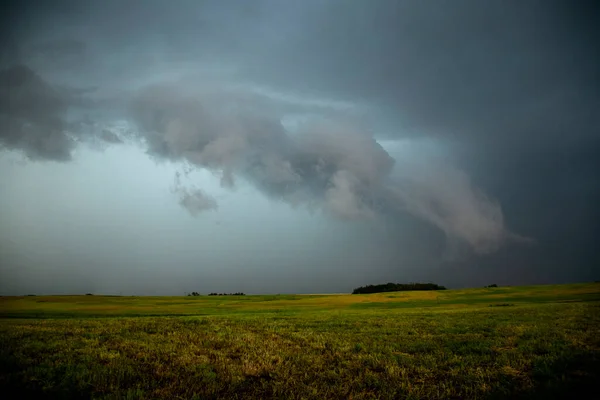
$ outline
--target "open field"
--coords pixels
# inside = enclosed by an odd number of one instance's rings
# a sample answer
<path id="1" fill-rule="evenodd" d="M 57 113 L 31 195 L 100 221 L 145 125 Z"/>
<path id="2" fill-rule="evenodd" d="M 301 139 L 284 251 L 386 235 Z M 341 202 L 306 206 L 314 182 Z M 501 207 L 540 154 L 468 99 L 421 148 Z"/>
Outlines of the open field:
<path id="1" fill-rule="evenodd" d="M 600 284 L 567 285 L 493 288 L 431 292 L 402 292 L 362 295 L 309 295 L 154 297 L 66 296 L 0 297 L 0 392 L 3 398 L 34 398 L 171 399 L 296 398 L 407 399 L 588 398 L 584 389 L 594 393 L 600 374 Z"/>

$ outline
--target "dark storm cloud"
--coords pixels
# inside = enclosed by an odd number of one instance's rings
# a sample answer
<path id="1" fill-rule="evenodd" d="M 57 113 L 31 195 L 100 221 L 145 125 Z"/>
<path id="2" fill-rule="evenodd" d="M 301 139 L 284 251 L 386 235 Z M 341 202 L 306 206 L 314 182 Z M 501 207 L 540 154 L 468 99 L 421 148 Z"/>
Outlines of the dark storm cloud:
<path id="1" fill-rule="evenodd" d="M 0 70 L 0 146 L 10 150 L 20 150 L 31 160 L 43 160 L 66 161 L 71 160 L 71 153 L 76 143 L 96 138 L 112 144 L 122 143 L 122 139 L 112 131 L 100 126 L 88 116 L 69 120 L 67 114 L 70 109 L 92 109 L 98 104 L 87 95 L 97 89 L 94 88 L 77 88 L 50 84 L 28 66 L 17 64 Z"/>
<path id="2" fill-rule="evenodd" d="M 313 17 L 296 25 L 299 33 L 274 49 L 255 57 L 249 75 L 258 80 L 307 92 L 365 99 L 378 106 L 380 127 L 387 137 L 439 137 L 459 155 L 459 163 L 472 177 L 473 181 L 497 198 L 507 219 L 516 230 L 539 239 L 531 250 L 502 256 L 502 260 L 524 268 L 533 264 L 546 265 L 549 273 L 564 264 L 599 265 L 591 242 L 600 225 L 596 204 L 600 203 L 600 101 L 598 36 L 598 2 L 536 1 L 458 1 L 379 1 L 375 2 L 329 1 Z M 433 177 L 437 188 L 445 186 L 441 175 Z"/>
<path id="3" fill-rule="evenodd" d="M 81 66 L 85 64 L 87 55 L 85 43 L 78 39 L 66 38 L 59 38 L 55 39 L 49 39 L 37 41 L 22 49 L 22 56 L 26 58 L 31 62 L 43 66 L 48 69 L 62 69 L 71 70 L 75 66 Z"/>
<path id="4" fill-rule="evenodd" d="M 369 133 L 337 119 L 320 119 L 305 124 L 294 134 L 282 126 L 273 109 L 256 107 L 253 97 L 214 88 L 203 90 L 188 81 L 178 83 L 154 85 L 143 89 L 134 97 L 131 110 L 152 155 L 168 159 L 188 161 L 193 165 L 220 173 L 222 186 L 234 187 L 237 174 L 248 180 L 268 196 L 296 205 L 318 206 L 341 219 L 372 219 L 384 216 L 395 218 L 399 212 L 407 212 L 433 224 L 444 232 L 449 240 L 465 244 L 478 253 L 495 252 L 507 239 L 518 238 L 506 229 L 500 206 L 473 187 L 465 173 L 450 165 L 425 162 L 403 161 L 398 176 L 391 176 L 395 161 Z M 181 205 L 195 213 L 216 207 L 216 202 L 200 191 L 190 192 L 178 188 L 182 197 Z"/>
<path id="5" fill-rule="evenodd" d="M 99 86 L 98 93 L 81 95 L 79 104 L 92 109 L 110 104 L 121 111 L 135 92 L 133 114 L 154 156 L 188 160 L 197 166 L 222 171 L 222 185 L 234 186 L 236 174 L 253 181 L 265 194 L 296 204 L 317 201 L 332 213 L 345 218 L 407 212 L 433 224 L 453 238 L 484 254 L 496 250 L 507 240 L 520 237 L 507 231 L 506 224 L 538 240 L 536 253 L 514 252 L 515 261 L 523 266 L 533 259 L 591 261 L 590 239 L 599 225 L 595 203 L 600 203 L 597 174 L 600 169 L 600 101 L 596 20 L 599 10 L 595 2 L 524 1 L 356 1 L 344 0 L 291 2 L 266 0 L 259 1 L 99 2 L 33 2 L 7 14 L 6 20 L 23 22 L 3 24 L 3 61 L 25 59 L 46 75 L 71 82 L 73 87 Z M 309 94 L 369 105 L 369 122 L 386 138 L 437 138 L 460 158 L 457 164 L 427 158 L 419 161 L 391 160 L 372 135 L 350 123 L 329 122 L 307 125 L 298 136 L 288 134 L 278 120 L 286 112 L 307 112 L 309 108 L 278 103 L 245 91 L 199 90 L 173 85 L 148 86 L 146 81 L 165 81 L 157 76 L 183 64 L 195 66 L 212 62 L 233 67 L 232 78 L 297 94 Z M 38 130 L 7 135 L 3 145 L 35 154 L 64 154 L 65 142 L 50 140 L 52 151 L 44 150 L 46 134 Z M 209 196 L 202 192 L 182 192 L 183 205 L 198 211 L 214 208 Z M 312 111 L 331 117 L 331 112 L 312 106 Z M 126 86 L 144 87 L 138 93 Z M 390 174 L 393 164 L 400 174 Z"/>
<path id="6" fill-rule="evenodd" d="M 118 137 L 115 133 L 106 129 L 103 129 L 101 135 L 100 133 L 100 138 L 105 141 L 109 143 L 123 143 L 123 140 Z"/>
<path id="7" fill-rule="evenodd" d="M 382 117 L 410 128 L 410 133 L 421 135 L 447 135 L 488 144 L 492 141 L 512 145 L 524 135 L 555 141 L 568 134 L 573 138 L 589 137 L 598 130 L 597 110 L 599 105 L 597 44 L 593 42 L 593 18 L 580 18 L 598 8 L 588 1 L 571 5 L 555 1 L 427 1 L 385 1 L 371 2 L 334 0 L 325 3 L 312 20 L 303 21 L 302 33 L 272 50 L 275 57 L 256 57 L 254 76 L 272 84 L 276 81 L 282 86 L 371 100 L 384 109 Z M 408 130 L 395 129 L 398 135 L 406 135 Z M 587 3 L 591 10 L 583 10 Z"/>
<path id="8" fill-rule="evenodd" d="M 70 159 L 70 151 L 72 147 L 72 143 L 65 133 L 63 116 L 66 110 L 66 104 L 64 96 L 41 79 L 35 72 L 24 66 L 19 65 L 0 71 L 0 145 L 10 149 L 20 149 L 31 159 L 50 159 L 64 161 Z"/>

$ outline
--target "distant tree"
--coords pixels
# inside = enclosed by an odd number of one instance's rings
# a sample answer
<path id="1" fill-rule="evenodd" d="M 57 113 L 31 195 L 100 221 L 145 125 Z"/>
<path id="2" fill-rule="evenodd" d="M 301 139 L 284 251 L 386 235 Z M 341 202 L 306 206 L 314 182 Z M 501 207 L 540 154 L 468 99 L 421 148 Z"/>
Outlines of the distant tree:
<path id="1" fill-rule="evenodd" d="M 353 290 L 352 294 L 358 294 L 379 293 L 384 292 L 407 291 L 441 290 L 446 290 L 446 287 L 431 283 L 410 283 L 406 284 L 394 283 L 390 282 L 386 284 L 373 285 L 369 285 L 357 288 Z"/>
<path id="2" fill-rule="evenodd" d="M 94 294 L 90 293 L 86 293 L 86 296 L 91 296 Z"/>
<path id="3" fill-rule="evenodd" d="M 496 284 L 492 284 L 485 287 L 490 288 L 495 288 L 499 286 Z"/>
<path id="4" fill-rule="evenodd" d="M 246 295 L 242 292 L 228 293 L 220 293 L 212 292 L 207 295 L 212 296 L 242 296 Z"/>

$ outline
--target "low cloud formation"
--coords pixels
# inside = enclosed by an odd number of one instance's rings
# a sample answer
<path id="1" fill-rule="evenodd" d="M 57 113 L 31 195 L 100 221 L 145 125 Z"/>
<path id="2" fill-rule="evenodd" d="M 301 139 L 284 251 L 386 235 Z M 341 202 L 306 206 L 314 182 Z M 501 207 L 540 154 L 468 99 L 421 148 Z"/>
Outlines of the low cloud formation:
<path id="1" fill-rule="evenodd" d="M 36 71 L 25 65 L 17 64 L 0 70 L 0 148 L 22 151 L 25 156 L 31 160 L 68 161 L 72 158 L 72 152 L 78 142 L 116 144 L 123 143 L 122 136 L 126 136 L 128 132 L 115 133 L 115 129 L 123 131 L 112 123 L 108 124 L 102 121 L 97 121 L 81 111 L 89 111 L 98 106 L 90 96 L 97 88 L 80 88 L 61 85 L 53 85 L 45 80 Z M 67 116 L 71 110 L 71 118 Z"/>
<path id="2" fill-rule="evenodd" d="M 293 132 L 285 129 L 280 121 L 294 106 L 276 107 L 276 101 L 246 90 L 221 87 L 214 83 L 205 87 L 182 81 L 147 86 L 134 94 L 129 111 L 139 130 L 137 134 L 147 145 L 149 153 L 155 157 L 177 161 L 185 161 L 198 168 L 205 168 L 219 175 L 223 187 L 234 188 L 239 177 L 249 181 L 267 196 L 298 206 L 321 209 L 332 216 L 346 220 L 392 218 L 399 212 L 407 212 L 435 226 L 444 232 L 449 242 L 465 245 L 478 254 L 494 252 L 508 239 L 518 237 L 506 229 L 500 205 L 472 186 L 466 174 L 452 165 L 438 165 L 434 159 L 416 163 L 403 160 L 398 164 L 364 127 L 338 114 L 325 112 L 300 124 Z M 29 159 L 68 161 L 76 141 L 100 147 L 123 143 L 123 138 L 136 134 L 132 131 L 92 120 L 88 116 L 66 123 L 63 117 L 69 107 L 81 104 L 80 98 L 87 91 L 52 88 L 27 66 L 16 66 L 2 71 L 0 78 L 3 82 L 0 106 L 3 127 L 0 140 L 4 148 L 22 150 Z M 177 175 L 173 191 L 179 198 L 179 204 L 195 216 L 206 211 L 218 209 L 217 201 L 200 189 L 184 187 Z"/>
<path id="3" fill-rule="evenodd" d="M 346 219 L 371 219 L 381 216 L 393 218 L 397 212 L 408 212 L 441 229 L 451 241 L 465 244 L 478 254 L 495 252 L 512 234 L 506 229 L 500 205 L 473 187 L 465 173 L 451 165 L 436 164 L 435 159 L 424 162 L 400 162 L 398 173 L 391 175 L 396 162 L 372 135 L 343 122 L 321 119 L 305 123 L 296 132 L 289 132 L 281 125 L 278 114 L 270 115 L 245 103 L 245 97 L 220 91 L 190 90 L 191 85 L 163 84 L 142 89 L 134 98 L 131 110 L 152 155 L 168 159 L 186 161 L 199 168 L 205 168 L 220 174 L 222 187 L 234 187 L 238 176 L 250 181 L 266 195 L 296 205 L 318 206 L 335 217 Z M 194 214 L 217 207 L 215 200 L 200 191 L 192 191 L 182 188 L 176 176 L 176 185 L 181 204 Z"/>
<path id="4" fill-rule="evenodd" d="M 443 162 L 428 158 L 403 162 L 397 173 L 397 185 L 389 187 L 391 196 L 398 199 L 398 203 L 402 209 L 429 222 L 444 232 L 453 244 L 460 247 L 461 242 L 468 245 L 475 253 L 482 254 L 495 252 L 507 241 L 530 243 L 530 239 L 522 237 L 507 230 L 505 226 L 503 213 L 500 204 L 472 184 L 467 174 L 448 162 Z M 456 247 L 452 252 L 460 251 Z"/>
<path id="5" fill-rule="evenodd" d="M 211 196 L 207 194 L 202 190 L 197 188 L 189 188 L 184 186 L 181 181 L 181 172 L 176 172 L 174 185 L 172 188 L 172 192 L 178 196 L 180 205 L 188 211 L 194 217 L 205 211 L 214 210 L 218 209 L 217 201 Z"/>
<path id="6" fill-rule="evenodd" d="M 118 137 L 115 133 L 109 130 L 105 129 L 103 129 L 100 135 L 100 138 L 105 141 L 109 143 L 117 144 L 119 143 L 123 143 L 123 140 Z"/>
<path id="7" fill-rule="evenodd" d="M 188 210 L 191 215 L 195 216 L 204 211 L 211 210 L 216 210 L 218 207 L 216 200 L 210 196 L 206 194 L 200 189 L 190 190 L 186 188 L 179 188 L 177 192 L 180 196 L 179 203 L 181 206 Z"/>
<path id="8" fill-rule="evenodd" d="M 61 161 L 70 160 L 73 143 L 66 134 L 64 116 L 67 106 L 64 96 L 57 90 L 48 85 L 44 80 L 28 67 L 21 65 L 17 65 L 0 71 L 0 145 L 9 149 L 22 150 L 28 158 L 37 160 L 46 159 Z"/>

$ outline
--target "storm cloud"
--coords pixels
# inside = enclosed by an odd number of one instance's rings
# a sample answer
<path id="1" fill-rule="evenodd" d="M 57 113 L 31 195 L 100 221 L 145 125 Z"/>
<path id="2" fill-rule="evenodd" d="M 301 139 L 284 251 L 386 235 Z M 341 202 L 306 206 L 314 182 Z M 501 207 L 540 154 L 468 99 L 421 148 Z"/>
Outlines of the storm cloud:
<path id="1" fill-rule="evenodd" d="M 0 72 L 0 144 L 9 149 L 22 149 L 27 156 L 33 159 L 51 159 L 63 161 L 70 159 L 70 151 L 72 144 L 65 132 L 64 114 L 66 110 L 66 105 L 64 97 L 40 78 L 35 72 L 25 66 L 17 65 Z"/>
<path id="2" fill-rule="evenodd" d="M 69 161 L 82 145 L 105 149 L 132 146 L 158 161 L 210 172 L 233 197 L 247 182 L 267 199 L 288 205 L 292 213 L 299 208 L 322 211 L 331 219 L 349 221 L 359 231 L 367 224 L 394 226 L 391 244 L 410 236 L 441 259 L 437 265 L 467 279 L 479 265 L 503 277 L 503 264 L 541 276 L 562 274 L 566 264 L 578 264 L 577 279 L 589 278 L 600 261 L 592 247 L 600 222 L 596 204 L 600 204 L 600 93 L 596 39 L 598 6 L 590 2 L 536 1 L 359 1 L 335 0 L 277 1 L 112 1 L 84 3 L 64 0 L 49 4 L 35 1 L 14 3 L 4 15 L 0 64 L 0 146 L 37 161 Z M 200 221 L 208 215 L 224 213 L 219 197 L 203 186 L 184 182 L 180 173 L 171 189 L 181 206 Z M 437 234 L 445 236 L 445 250 L 439 251 Z"/>
<path id="3" fill-rule="evenodd" d="M 252 182 L 267 195 L 294 204 L 318 204 L 333 216 L 345 219 L 372 219 L 386 214 L 392 219 L 397 212 L 408 212 L 438 227 L 452 240 L 465 243 L 478 253 L 494 252 L 512 235 L 505 227 L 500 205 L 472 186 L 465 173 L 450 165 L 435 165 L 435 158 L 427 163 L 404 162 L 402 172 L 391 176 L 395 161 L 371 134 L 342 121 L 322 118 L 300 125 L 295 132 L 289 132 L 283 127 L 277 114 L 268 114 L 273 110 L 257 108 L 251 97 L 212 88 L 204 92 L 199 88 L 194 90 L 192 81 L 182 84 L 158 85 L 142 89 L 133 99 L 132 114 L 153 156 L 186 161 L 200 168 L 206 168 L 220 174 L 222 187 L 234 187 L 237 175 Z M 197 210 L 216 208 L 216 203 L 206 201 L 205 196 L 199 191 L 193 199 L 189 192 L 182 192 L 182 205 Z"/>

